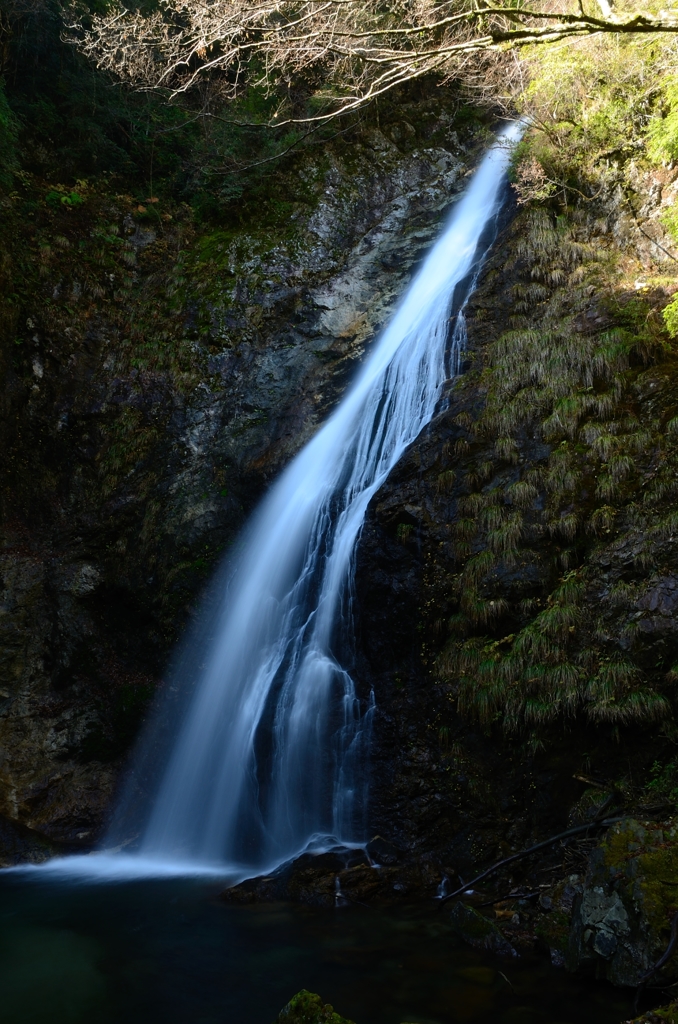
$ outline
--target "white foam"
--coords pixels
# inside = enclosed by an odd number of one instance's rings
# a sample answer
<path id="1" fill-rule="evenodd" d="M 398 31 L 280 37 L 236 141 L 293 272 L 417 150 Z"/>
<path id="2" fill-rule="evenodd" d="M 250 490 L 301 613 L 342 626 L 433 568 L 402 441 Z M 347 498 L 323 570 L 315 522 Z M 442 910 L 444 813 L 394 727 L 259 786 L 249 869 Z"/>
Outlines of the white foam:
<path id="1" fill-rule="evenodd" d="M 304 854 L 316 856 L 331 852 L 364 849 L 361 844 L 342 844 L 336 837 L 318 834 L 310 837 L 308 843 L 282 864 L 278 861 L 272 862 L 254 875 L 251 868 L 241 864 L 209 863 L 188 860 L 153 857 L 113 850 L 96 851 L 91 853 L 54 858 L 38 864 L 22 864 L 0 870 L 0 875 L 16 875 L 43 881 L 67 881 L 104 884 L 140 880 L 156 880 L 177 878 L 215 880 L 223 883 L 225 887 L 233 886 L 258 875 L 265 875 L 282 868 Z"/>
<path id="2" fill-rule="evenodd" d="M 145 879 L 198 878 L 221 880 L 230 885 L 243 877 L 242 868 L 234 871 L 225 865 L 210 865 L 189 861 L 144 857 L 131 854 L 106 852 L 97 852 L 90 854 L 55 858 L 39 864 L 24 864 L 4 869 L 0 875 L 18 875 L 41 880 L 68 881 L 79 881 L 89 883 L 110 883 Z"/>

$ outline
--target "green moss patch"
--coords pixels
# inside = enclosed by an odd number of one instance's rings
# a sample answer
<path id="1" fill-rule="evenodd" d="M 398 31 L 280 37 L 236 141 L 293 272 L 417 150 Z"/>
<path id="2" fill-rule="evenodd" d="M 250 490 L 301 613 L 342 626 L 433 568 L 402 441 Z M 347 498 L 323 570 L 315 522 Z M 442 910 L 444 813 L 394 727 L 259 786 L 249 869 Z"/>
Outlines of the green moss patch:
<path id="1" fill-rule="evenodd" d="M 320 996 L 305 990 L 300 990 L 283 1009 L 276 1019 L 275 1024 L 352 1024 L 354 1023 L 336 1013 L 330 1004 L 324 1004 Z"/>

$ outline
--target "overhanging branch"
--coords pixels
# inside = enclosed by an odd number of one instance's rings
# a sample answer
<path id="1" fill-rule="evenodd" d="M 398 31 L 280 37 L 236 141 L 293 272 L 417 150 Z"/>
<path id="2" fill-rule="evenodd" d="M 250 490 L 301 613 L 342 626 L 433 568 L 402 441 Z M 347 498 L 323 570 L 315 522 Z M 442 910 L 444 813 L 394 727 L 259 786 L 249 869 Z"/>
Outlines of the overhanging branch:
<path id="1" fill-rule="evenodd" d="M 616 14 L 608 0 L 595 0 L 596 10 L 587 9 L 594 0 L 579 0 L 576 11 L 566 0 L 560 10 L 517 2 L 486 4 L 481 0 L 419 0 L 415 8 L 419 17 L 412 21 L 408 7 L 395 4 L 385 12 L 378 0 L 272 0 L 249 5 L 245 0 L 161 0 L 160 7 L 148 16 L 119 7 L 85 25 L 82 18 L 71 19 L 71 38 L 96 64 L 142 89 L 161 89 L 176 98 L 207 78 L 219 74 L 222 87 L 235 96 L 245 80 L 272 87 L 299 74 L 315 74 L 320 81 L 337 85 L 340 93 L 332 109 L 312 117 L 274 119 L 274 125 L 326 121 L 354 110 L 402 84 L 430 73 L 449 78 L 476 56 L 603 34 L 653 34 L 678 32 L 678 14 L 655 15 L 637 10 Z"/>

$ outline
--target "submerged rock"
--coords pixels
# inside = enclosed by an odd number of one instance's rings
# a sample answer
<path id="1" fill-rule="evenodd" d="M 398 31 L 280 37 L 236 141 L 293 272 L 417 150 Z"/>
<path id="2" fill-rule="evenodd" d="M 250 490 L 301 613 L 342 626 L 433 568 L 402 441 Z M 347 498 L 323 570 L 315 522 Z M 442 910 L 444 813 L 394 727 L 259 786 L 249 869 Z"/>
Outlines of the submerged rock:
<path id="1" fill-rule="evenodd" d="M 320 996 L 302 989 L 289 1002 L 278 1015 L 274 1024 L 352 1024 L 354 1023 L 336 1013 L 330 1004 L 324 1004 Z"/>
<path id="2" fill-rule="evenodd" d="M 518 953 L 505 937 L 497 926 L 474 909 L 462 903 L 456 903 L 451 913 L 450 918 L 453 927 L 457 933 L 466 943 L 474 948 L 494 953 L 501 956 L 518 957 Z"/>

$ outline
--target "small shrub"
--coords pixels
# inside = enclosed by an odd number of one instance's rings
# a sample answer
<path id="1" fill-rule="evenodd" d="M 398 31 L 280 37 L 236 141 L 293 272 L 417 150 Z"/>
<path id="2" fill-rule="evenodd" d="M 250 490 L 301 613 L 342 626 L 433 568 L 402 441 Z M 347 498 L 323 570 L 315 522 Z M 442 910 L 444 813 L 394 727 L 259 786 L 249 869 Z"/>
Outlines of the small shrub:
<path id="1" fill-rule="evenodd" d="M 407 542 L 414 528 L 413 524 L 400 523 L 397 527 L 396 534 L 399 540 L 403 543 Z"/>

